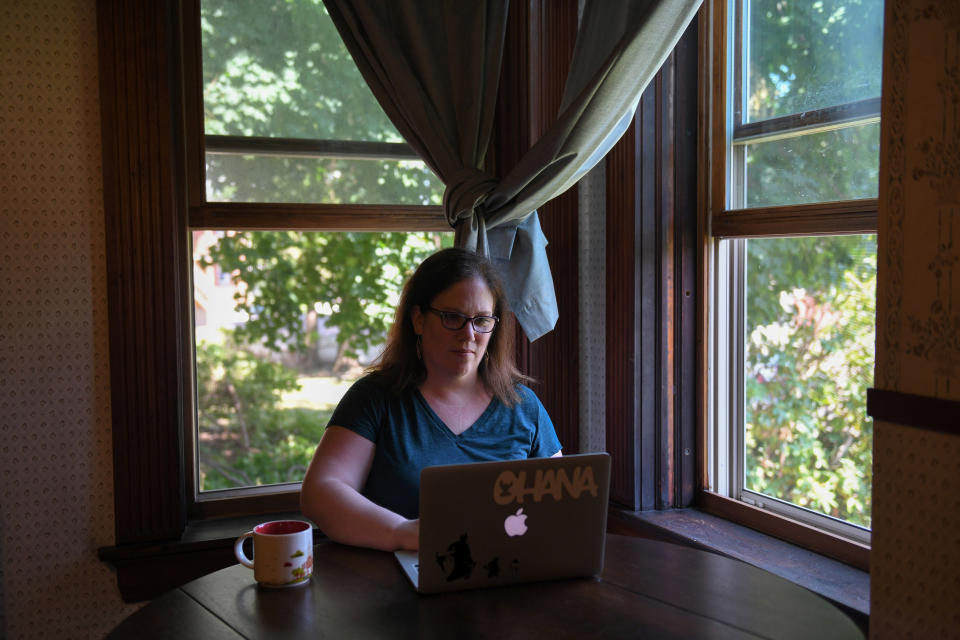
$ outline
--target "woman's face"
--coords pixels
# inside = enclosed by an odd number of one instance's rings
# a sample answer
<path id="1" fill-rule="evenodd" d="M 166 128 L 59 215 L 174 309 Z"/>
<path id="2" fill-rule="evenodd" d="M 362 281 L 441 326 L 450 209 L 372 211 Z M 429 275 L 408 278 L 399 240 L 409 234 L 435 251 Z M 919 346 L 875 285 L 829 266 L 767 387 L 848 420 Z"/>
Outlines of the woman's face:
<path id="1" fill-rule="evenodd" d="M 459 330 L 451 330 L 444 327 L 440 315 L 429 310 L 413 307 L 412 321 L 415 332 L 421 336 L 423 360 L 429 376 L 463 378 L 475 375 L 484 355 L 492 333 L 477 333 L 473 328 L 472 323 L 468 321 Z M 438 311 L 455 312 L 467 317 L 494 316 L 494 297 L 482 278 L 476 277 L 455 283 L 435 297 L 430 307 Z"/>

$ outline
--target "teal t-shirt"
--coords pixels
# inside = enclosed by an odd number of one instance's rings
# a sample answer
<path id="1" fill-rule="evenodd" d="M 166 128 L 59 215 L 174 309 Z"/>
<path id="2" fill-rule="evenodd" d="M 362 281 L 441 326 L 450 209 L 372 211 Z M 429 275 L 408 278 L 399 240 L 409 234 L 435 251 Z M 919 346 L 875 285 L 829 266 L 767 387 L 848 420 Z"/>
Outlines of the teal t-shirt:
<path id="1" fill-rule="evenodd" d="M 362 493 L 372 501 L 407 518 L 417 518 L 419 513 L 419 476 L 422 468 L 435 465 L 552 456 L 562 449 L 553 425 L 543 406 L 532 390 L 522 384 L 516 387 L 522 401 L 510 408 L 494 398 L 478 420 L 460 435 L 456 435 L 443 423 L 416 388 L 397 394 L 379 382 L 374 374 L 357 380 L 342 398 L 328 425 L 344 427 L 375 443 L 376 449 L 370 472 Z"/>

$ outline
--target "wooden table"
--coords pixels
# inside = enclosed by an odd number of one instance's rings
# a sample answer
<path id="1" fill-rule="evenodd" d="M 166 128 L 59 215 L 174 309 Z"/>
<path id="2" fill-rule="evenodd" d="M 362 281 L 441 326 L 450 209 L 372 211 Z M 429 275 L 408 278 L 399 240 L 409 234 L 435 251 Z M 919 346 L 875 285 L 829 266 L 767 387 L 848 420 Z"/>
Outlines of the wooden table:
<path id="1" fill-rule="evenodd" d="M 821 597 L 772 574 L 733 559 L 669 543 L 610 534 L 607 539 L 605 569 L 600 579 L 576 579 L 427 596 L 416 595 L 391 554 L 324 542 L 316 546 L 314 575 L 308 586 L 276 590 L 256 587 L 251 570 L 236 565 L 199 578 L 153 601 L 122 622 L 108 638 L 202 638 L 208 640 L 223 638 L 375 638 L 551 638 L 796 638 L 822 640 L 833 638 L 863 638 L 862 632 L 847 616 Z"/>

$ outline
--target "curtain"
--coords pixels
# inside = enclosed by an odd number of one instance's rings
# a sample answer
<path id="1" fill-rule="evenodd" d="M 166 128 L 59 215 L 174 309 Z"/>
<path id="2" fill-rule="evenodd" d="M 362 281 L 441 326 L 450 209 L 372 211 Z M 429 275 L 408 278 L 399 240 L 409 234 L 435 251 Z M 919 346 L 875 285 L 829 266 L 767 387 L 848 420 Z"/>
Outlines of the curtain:
<path id="1" fill-rule="evenodd" d="M 400 133 L 445 184 L 443 207 L 448 222 L 456 229 L 456 244 L 486 255 L 498 266 L 506 286 L 508 301 L 527 337 L 532 341 L 552 330 L 559 315 L 537 209 L 570 187 L 602 159 L 629 126 L 641 94 L 677 42 L 699 5 L 701 0 L 586 0 L 558 119 L 507 175 L 498 180 L 481 169 L 490 143 L 506 27 L 508 0 L 323 0 L 337 29 L 375 96 Z"/>

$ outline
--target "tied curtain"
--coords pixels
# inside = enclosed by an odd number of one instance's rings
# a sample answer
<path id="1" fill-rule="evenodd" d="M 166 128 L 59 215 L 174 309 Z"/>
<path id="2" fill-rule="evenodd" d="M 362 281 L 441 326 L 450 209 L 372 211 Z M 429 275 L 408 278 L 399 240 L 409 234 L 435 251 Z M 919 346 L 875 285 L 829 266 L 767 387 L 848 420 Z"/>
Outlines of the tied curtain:
<path id="1" fill-rule="evenodd" d="M 559 314 L 537 209 L 569 188 L 601 160 L 628 128 L 642 93 L 677 42 L 700 4 L 700 0 L 586 0 L 557 120 L 506 175 L 499 179 L 482 171 L 490 142 L 506 31 L 508 0 L 323 0 L 333 20 L 367 84 L 400 133 L 445 184 L 443 206 L 446 219 L 456 231 L 456 244 L 491 258 L 502 274 L 509 304 L 531 342 L 553 329 Z"/>

